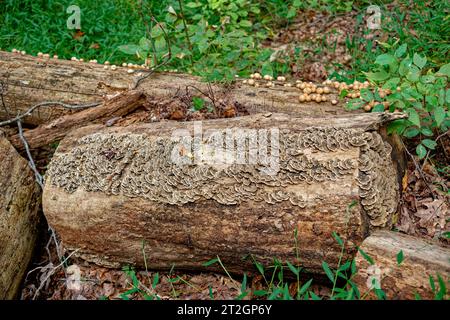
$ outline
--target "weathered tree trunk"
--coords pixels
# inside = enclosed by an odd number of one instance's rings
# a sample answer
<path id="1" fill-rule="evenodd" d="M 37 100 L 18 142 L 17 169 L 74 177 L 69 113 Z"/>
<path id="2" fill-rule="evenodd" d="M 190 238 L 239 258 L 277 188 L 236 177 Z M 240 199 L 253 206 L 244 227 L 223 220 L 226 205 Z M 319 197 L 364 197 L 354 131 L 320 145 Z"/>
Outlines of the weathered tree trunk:
<path id="1" fill-rule="evenodd" d="M 398 195 L 396 168 L 391 159 L 391 148 L 378 132 L 385 122 L 404 117 L 400 114 L 362 114 L 349 117 L 309 118 L 300 119 L 281 114 L 261 114 L 237 118 L 185 123 L 169 121 L 123 127 L 90 126 L 74 131 L 61 142 L 47 171 L 43 201 L 44 213 L 68 249 L 78 249 L 77 255 L 100 264 L 114 266 L 129 264 L 144 266 L 144 249 L 148 267 L 168 269 L 173 265 L 182 269 L 204 269 L 201 264 L 218 255 L 229 271 L 240 272 L 251 269 L 251 254 L 261 261 L 271 263 L 273 257 L 302 264 L 312 272 L 321 272 L 321 261 L 337 262 L 340 249 L 330 233 L 336 232 L 356 246 L 374 229 L 390 226 L 397 205 Z M 298 229 L 298 242 L 295 246 L 294 229 Z M 345 257 L 354 255 L 354 249 L 349 249 Z M 348 209 L 355 200 L 359 204 Z"/>
<path id="2" fill-rule="evenodd" d="M 40 191 L 38 186 L 35 182 L 35 178 L 33 173 L 29 167 L 27 161 L 20 156 L 0 131 L 0 244 L 0 299 L 12 299 L 16 297 L 33 252 L 38 232 L 37 226 L 39 221 L 39 217 L 38 210 L 40 202 Z"/>
<path id="3" fill-rule="evenodd" d="M 0 51 L 0 79 L 4 87 L 4 100 L 7 110 L 3 108 L 0 100 L 0 120 L 5 120 L 28 111 L 31 106 L 48 100 L 61 102 L 69 104 L 81 104 L 104 101 L 106 97 L 129 90 L 141 73 L 138 69 L 132 74 L 127 74 L 127 68 L 120 67 L 116 70 L 106 69 L 101 65 L 63 60 L 38 58 L 30 56 L 26 56 Z M 329 115 L 350 114 L 340 106 L 334 106 L 330 103 L 299 103 L 298 99 L 301 92 L 297 88 L 278 86 L 274 88 L 257 88 L 242 84 L 240 80 L 231 86 L 211 85 L 216 96 L 222 96 L 231 101 L 236 101 L 241 105 L 251 114 L 266 112 L 280 112 L 290 114 L 300 118 L 305 117 L 321 117 Z M 141 82 L 138 89 L 143 92 L 146 96 L 156 100 L 171 97 L 180 90 L 197 88 L 204 92 L 208 92 L 208 84 L 203 82 L 197 77 L 182 74 L 162 73 L 156 73 Z M 61 115 L 74 114 L 74 110 L 68 110 L 58 106 L 41 107 L 23 119 L 24 123 L 37 125 L 56 121 Z M 399 180 L 405 167 L 405 160 L 399 138 L 382 133 L 394 148 L 393 156 L 398 166 Z M 44 130 L 46 138 L 50 138 L 47 123 L 44 128 L 27 134 L 27 138 L 37 135 L 39 140 L 48 141 L 49 139 L 40 140 Z M 16 148 L 22 148 L 16 137 L 13 141 Z M 329 100 L 336 98 L 332 93 Z M 32 140 L 31 147 L 35 146 Z"/>
<path id="4" fill-rule="evenodd" d="M 431 243 L 419 238 L 406 235 L 399 233 L 380 230 L 365 239 L 360 248 L 372 259 L 374 264 L 370 264 L 368 260 L 359 253 L 356 258 L 358 273 L 354 279 L 363 295 L 372 288 L 380 288 L 385 292 L 388 299 L 415 299 L 417 294 L 423 299 L 434 299 L 436 294 L 440 291 L 440 285 L 438 279 L 438 274 L 448 287 L 450 272 L 450 249 Z M 430 282 L 430 276 L 435 285 L 435 292 L 433 292 Z M 367 297 L 376 298 L 373 290 Z M 400 258 L 403 253 L 403 262 Z M 443 297 L 448 298 L 448 294 Z M 399 254 L 399 260 L 396 259 Z"/>
<path id="5" fill-rule="evenodd" d="M 95 102 L 102 102 L 103 97 L 125 91 L 133 87 L 135 81 L 142 73 L 137 70 L 132 74 L 127 74 L 127 68 L 120 67 L 116 70 L 106 69 L 101 65 L 54 59 L 46 59 L 19 55 L 0 51 L 0 81 L 7 85 L 7 89 L 4 98 L 8 111 L 0 105 L 0 120 L 4 120 L 28 110 L 30 106 L 45 101 L 59 101 L 71 104 L 81 104 Z M 343 108 L 326 103 L 298 103 L 300 92 L 297 88 L 278 86 L 274 88 L 257 88 L 245 85 L 238 81 L 230 87 L 211 85 L 217 96 L 221 91 L 230 101 L 237 101 L 244 106 L 250 113 L 267 112 L 281 112 L 311 117 L 346 113 Z M 197 77 L 182 74 L 160 73 L 155 73 L 140 83 L 139 89 L 149 96 L 157 98 L 164 98 L 175 95 L 176 91 L 194 87 L 208 93 L 208 85 Z M 73 112 L 57 106 L 53 106 L 46 108 L 40 108 L 24 119 L 25 124 L 41 124 L 55 119 L 62 114 Z"/>
<path id="6" fill-rule="evenodd" d="M 91 124 L 101 123 L 114 118 L 126 115 L 143 105 L 145 98 L 142 92 L 136 91 L 129 91 L 113 98 L 98 106 L 84 110 L 74 114 L 65 115 L 47 124 L 41 125 L 34 129 L 24 132 L 24 136 L 31 148 L 36 148 L 44 146 L 61 139 L 72 130 Z M 18 134 L 10 138 L 12 144 L 19 150 L 23 150 L 24 146 Z"/>

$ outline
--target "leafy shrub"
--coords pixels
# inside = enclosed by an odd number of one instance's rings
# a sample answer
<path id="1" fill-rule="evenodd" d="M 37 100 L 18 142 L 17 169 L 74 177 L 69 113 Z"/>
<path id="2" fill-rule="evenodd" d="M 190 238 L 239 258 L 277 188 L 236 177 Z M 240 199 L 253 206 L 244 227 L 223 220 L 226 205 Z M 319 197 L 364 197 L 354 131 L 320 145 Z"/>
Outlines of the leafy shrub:
<path id="1" fill-rule="evenodd" d="M 371 112 L 379 112 L 384 111 L 383 101 L 387 101 L 389 105 L 389 111 L 402 111 L 408 114 L 409 118 L 395 121 L 389 126 L 389 132 L 395 132 L 407 138 L 419 137 L 420 141 L 417 145 L 416 152 L 420 159 L 426 156 L 427 152 L 436 148 L 437 143 L 433 138 L 450 129 L 450 115 L 449 111 L 450 97 L 450 89 L 448 89 L 448 79 L 450 75 L 450 63 L 442 66 L 436 72 L 431 68 L 427 68 L 427 58 L 415 52 L 412 56 L 407 53 L 407 45 L 403 44 L 392 53 L 381 54 L 375 59 L 376 68 L 371 72 L 365 73 L 368 80 L 377 86 L 375 89 L 362 89 L 360 98 L 351 100 L 347 107 L 351 109 L 361 108 L 364 104 L 374 101 L 378 102 Z M 380 88 L 389 94 L 383 99 L 380 94 Z"/>

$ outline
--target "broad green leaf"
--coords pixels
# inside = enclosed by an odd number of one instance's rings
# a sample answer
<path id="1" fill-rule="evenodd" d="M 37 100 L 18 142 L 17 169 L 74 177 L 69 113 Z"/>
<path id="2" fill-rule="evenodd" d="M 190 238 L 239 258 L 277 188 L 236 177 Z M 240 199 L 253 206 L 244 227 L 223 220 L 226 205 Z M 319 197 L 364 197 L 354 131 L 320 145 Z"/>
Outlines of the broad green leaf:
<path id="1" fill-rule="evenodd" d="M 403 262 L 404 258 L 404 255 L 402 250 L 400 250 L 397 255 L 397 265 L 399 265 Z"/>
<path id="2" fill-rule="evenodd" d="M 409 127 L 411 128 L 408 128 L 404 131 L 403 136 L 405 136 L 407 138 L 412 138 L 418 135 L 420 132 L 417 128 L 413 127 Z"/>
<path id="3" fill-rule="evenodd" d="M 422 127 L 420 131 L 420 133 L 426 136 L 433 136 L 433 134 L 434 134 L 430 128 L 426 127 Z"/>
<path id="4" fill-rule="evenodd" d="M 446 116 L 446 113 L 443 107 L 439 106 L 434 109 L 434 116 L 436 123 L 438 127 L 441 125 L 444 120 Z"/>
<path id="5" fill-rule="evenodd" d="M 372 112 L 384 112 L 385 109 L 383 104 L 378 104 L 374 106 L 372 110 Z"/>
<path id="6" fill-rule="evenodd" d="M 428 148 L 432 150 L 434 150 L 437 145 L 436 141 L 429 139 L 423 139 L 421 143 Z"/>
<path id="7" fill-rule="evenodd" d="M 126 54 L 133 55 L 137 54 L 138 50 L 139 52 L 140 47 L 134 44 L 130 44 L 126 45 L 123 45 L 118 47 L 118 49 L 122 52 Z"/>
<path id="8" fill-rule="evenodd" d="M 399 69 L 398 71 L 401 76 L 406 76 L 409 71 L 410 68 L 412 64 L 412 59 L 408 57 L 407 57 L 401 61 L 400 64 Z"/>
<path id="9" fill-rule="evenodd" d="M 144 37 L 142 37 L 139 42 L 139 45 L 142 50 L 146 51 L 150 51 L 151 49 L 151 41 L 148 39 Z"/>
<path id="10" fill-rule="evenodd" d="M 364 101 L 369 102 L 374 99 L 373 94 L 370 89 L 365 88 L 360 91 L 361 97 Z"/>
<path id="11" fill-rule="evenodd" d="M 203 5 L 201 4 L 203 3 L 197 2 L 190 2 L 185 5 L 188 8 L 197 8 Z"/>
<path id="12" fill-rule="evenodd" d="M 384 70 L 379 70 L 381 71 L 374 72 L 370 72 L 364 73 L 366 76 L 370 81 L 378 82 L 383 81 L 389 78 L 389 73 L 388 73 Z"/>
<path id="13" fill-rule="evenodd" d="M 421 126 L 420 118 L 416 110 L 412 108 L 411 108 L 407 110 L 408 115 L 409 113 L 409 117 L 408 119 L 411 123 L 419 127 Z"/>
<path id="14" fill-rule="evenodd" d="M 268 75 L 273 76 L 273 71 L 272 66 L 270 62 L 271 61 L 266 61 L 262 66 L 261 73 L 264 75 Z"/>
<path id="15" fill-rule="evenodd" d="M 418 155 L 419 159 L 423 159 L 426 156 L 427 152 L 425 147 L 421 144 L 419 144 L 416 148 L 416 154 Z"/>
<path id="16" fill-rule="evenodd" d="M 382 88 L 385 89 L 395 90 L 397 87 L 400 81 L 400 78 L 396 77 L 389 79 L 383 86 Z"/>
<path id="17" fill-rule="evenodd" d="M 406 119 L 399 119 L 401 120 L 396 120 L 390 123 L 389 123 L 387 128 L 388 134 L 396 133 L 398 134 L 402 134 L 408 126 L 407 121 L 404 120 Z"/>
<path id="18" fill-rule="evenodd" d="M 395 52 L 395 56 L 398 58 L 400 58 L 406 53 L 407 49 L 407 44 L 405 43 L 406 44 L 402 44 Z"/>
<path id="19" fill-rule="evenodd" d="M 251 21 L 247 20 L 241 20 L 239 23 L 240 26 L 243 27 L 251 27 L 252 25 Z"/>
<path id="20" fill-rule="evenodd" d="M 438 73 L 440 74 L 447 75 L 445 76 L 450 77 L 450 63 L 444 65 L 439 69 Z"/>
<path id="21" fill-rule="evenodd" d="M 420 77 L 420 81 L 423 83 L 432 83 L 434 82 L 436 78 L 432 75 L 425 75 Z"/>
<path id="22" fill-rule="evenodd" d="M 397 61 L 395 57 L 393 55 L 389 54 L 383 54 L 381 55 L 380 55 L 376 58 L 375 63 L 381 65 L 392 65 L 397 63 Z"/>
<path id="23" fill-rule="evenodd" d="M 201 98 L 197 97 L 193 97 L 192 99 L 194 110 L 198 111 L 202 109 L 203 109 L 204 105 L 205 105 L 205 101 Z"/>
<path id="24" fill-rule="evenodd" d="M 409 81 L 414 82 L 418 82 L 420 77 L 420 70 L 415 66 L 410 66 L 410 67 L 407 74 L 406 73 L 406 77 Z"/>
<path id="25" fill-rule="evenodd" d="M 420 69 L 421 69 L 426 65 L 427 59 L 425 56 L 423 57 L 420 55 L 416 53 L 415 53 L 413 57 L 413 61 L 416 66 Z"/>

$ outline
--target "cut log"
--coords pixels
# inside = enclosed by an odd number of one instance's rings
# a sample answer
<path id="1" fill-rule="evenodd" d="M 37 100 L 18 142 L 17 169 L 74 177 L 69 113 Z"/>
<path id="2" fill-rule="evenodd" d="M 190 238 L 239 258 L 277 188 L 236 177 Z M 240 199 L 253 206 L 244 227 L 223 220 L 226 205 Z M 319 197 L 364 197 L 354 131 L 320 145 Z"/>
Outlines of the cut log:
<path id="1" fill-rule="evenodd" d="M 43 199 L 43 209 L 50 225 L 54 227 L 68 250 L 77 250 L 76 255 L 99 264 L 118 267 L 125 264 L 144 266 L 144 249 L 148 268 L 169 269 L 173 264 L 177 268 L 194 270 L 205 269 L 201 264 L 218 255 L 229 271 L 240 272 L 251 270 L 253 256 L 263 263 L 271 263 L 273 257 L 303 265 L 312 272 L 321 272 L 322 260 L 336 264 L 341 249 L 330 234 L 336 232 L 349 241 L 351 248 L 359 244 L 373 229 L 389 227 L 397 205 L 399 190 L 396 178 L 396 168 L 391 158 L 391 147 L 378 132 L 387 121 L 405 117 L 401 114 L 364 114 L 323 118 L 295 118 L 287 115 L 269 113 L 236 118 L 184 123 L 170 121 L 121 127 L 90 126 L 74 131 L 61 142 L 50 164 L 46 175 Z M 298 245 L 295 245 L 294 230 L 298 231 Z M 345 257 L 353 256 L 355 250 L 350 248 Z M 348 208 L 356 200 L 358 205 Z"/>
<path id="2" fill-rule="evenodd" d="M 369 298 L 375 298 L 374 288 L 381 288 L 385 293 L 388 299 L 414 299 L 418 296 L 422 299 L 434 299 L 440 290 L 438 275 L 442 279 L 447 287 L 450 280 L 450 249 L 422 239 L 394 232 L 378 230 L 363 241 L 361 248 L 373 261 L 373 265 L 359 252 L 356 258 L 358 273 L 354 279 L 362 294 L 371 290 Z M 435 292 L 433 292 L 430 282 L 430 276 L 435 287 Z M 443 298 L 450 298 L 446 293 Z"/>
<path id="3" fill-rule="evenodd" d="M 145 98 L 141 92 L 137 91 L 130 91 L 112 98 L 101 105 L 84 110 L 76 113 L 63 116 L 46 124 L 41 125 L 34 129 L 24 132 L 24 136 L 31 148 L 38 148 L 60 140 L 71 130 L 95 123 L 101 123 L 114 118 L 126 115 L 143 105 Z M 24 146 L 18 134 L 10 138 L 12 144 L 19 150 L 23 150 Z"/>
<path id="4" fill-rule="evenodd" d="M 103 65 L 62 60 L 38 58 L 26 55 L 26 56 L 0 51 L 0 80 L 8 86 L 4 97 L 8 110 L 4 110 L 0 105 L 0 120 L 5 120 L 27 111 L 31 106 L 48 100 L 64 102 L 70 104 L 80 104 L 96 102 L 101 102 L 105 96 L 119 93 L 133 88 L 136 79 L 140 77 L 142 71 L 137 70 L 130 75 L 127 68 L 118 67 L 117 70 L 105 69 Z M 339 106 L 334 106 L 330 103 L 299 103 L 300 89 L 280 86 L 273 88 L 257 88 L 242 84 L 242 80 L 237 80 L 235 84 L 231 86 L 211 85 L 217 96 L 221 92 L 231 101 L 236 101 L 245 106 L 249 113 L 268 112 L 279 112 L 308 117 L 341 114 L 346 112 Z M 151 96 L 157 99 L 170 97 L 180 90 L 187 88 L 196 88 L 208 93 L 208 85 L 197 77 L 182 74 L 164 73 L 156 73 L 139 83 L 139 87 L 147 96 Z M 24 123 L 37 125 L 53 120 L 62 115 L 72 112 L 57 106 L 52 106 L 47 108 L 40 108 L 24 119 Z"/>
<path id="5" fill-rule="evenodd" d="M 38 232 L 38 225 L 40 218 L 38 211 L 40 202 L 40 190 L 38 185 L 36 184 L 34 175 L 32 171 L 28 166 L 28 162 L 20 156 L 0 131 L 0 248 L 0 299 L 12 299 L 16 297 L 33 252 Z"/>

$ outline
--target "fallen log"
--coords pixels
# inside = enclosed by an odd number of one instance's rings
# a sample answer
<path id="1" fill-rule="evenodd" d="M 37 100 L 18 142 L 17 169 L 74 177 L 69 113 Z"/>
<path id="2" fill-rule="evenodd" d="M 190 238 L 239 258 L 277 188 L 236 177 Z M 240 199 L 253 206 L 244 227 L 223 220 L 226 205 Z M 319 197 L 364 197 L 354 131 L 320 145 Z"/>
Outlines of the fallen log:
<path id="1" fill-rule="evenodd" d="M 269 265 L 274 257 L 303 265 L 312 272 L 322 272 L 321 261 L 336 265 L 341 249 L 330 234 L 335 231 L 350 244 L 345 257 L 353 257 L 355 249 L 372 230 L 390 227 L 397 205 L 399 190 L 396 178 L 396 168 L 391 158 L 391 146 L 378 134 L 386 122 L 405 117 L 401 114 L 364 114 L 323 118 L 297 118 L 282 114 L 269 113 L 236 118 L 184 123 L 170 121 L 121 127 L 88 126 L 70 133 L 60 144 L 47 170 L 43 198 L 43 209 L 49 223 L 58 233 L 67 249 L 77 250 L 76 255 L 102 265 L 117 267 L 127 264 L 159 269 L 205 269 L 201 264 L 218 255 L 229 271 L 240 272 L 252 269 L 252 256 Z M 294 229 L 298 232 L 297 245 L 294 236 Z M 356 200 L 358 205 L 348 208 Z"/>
<path id="2" fill-rule="evenodd" d="M 374 289 L 382 289 L 388 299 L 405 299 L 409 300 L 417 298 L 426 299 L 433 299 L 438 295 L 441 288 L 438 276 L 442 279 L 445 285 L 448 286 L 450 274 L 450 249 L 422 239 L 395 232 L 380 230 L 375 232 L 363 241 L 361 248 L 369 258 L 364 257 L 360 252 L 356 257 L 358 272 L 354 279 L 362 295 L 370 291 L 367 297 L 372 299 L 376 298 Z M 442 298 L 448 299 L 448 294 L 445 290 Z M 431 282 L 435 283 L 435 291 L 432 290 Z"/>
<path id="3" fill-rule="evenodd" d="M 100 123 L 116 118 L 124 116 L 132 112 L 144 104 L 145 98 L 142 92 L 138 91 L 129 91 L 112 98 L 100 105 L 75 113 L 62 116 L 46 124 L 41 125 L 34 129 L 30 130 L 24 132 L 24 136 L 31 148 L 38 148 L 60 140 L 71 130 L 91 124 Z M 24 146 L 18 134 L 10 138 L 11 143 L 19 150 L 23 150 Z"/>
<path id="4" fill-rule="evenodd" d="M 35 177 L 26 160 L 21 157 L 0 131 L 0 248 L 0 299 L 11 299 L 16 298 L 33 252 L 38 233 L 38 225 L 40 218 L 38 211 L 40 202 L 40 191 L 39 187 L 35 181 Z"/>
<path id="5" fill-rule="evenodd" d="M 143 75 L 143 70 L 135 70 L 129 75 L 128 68 L 118 67 L 117 70 L 105 69 L 103 65 L 64 60 L 40 58 L 27 55 L 21 55 L 0 51 L 0 80 L 5 86 L 4 100 L 7 110 L 0 106 L 0 120 L 6 120 L 19 114 L 23 114 L 33 105 L 50 100 L 63 102 L 69 104 L 81 104 L 97 102 L 102 102 L 105 96 L 117 94 L 133 88 L 136 80 Z M 346 113 L 342 107 L 335 106 L 330 103 L 299 103 L 300 90 L 292 87 L 285 87 L 280 84 L 274 88 L 254 87 L 242 84 L 242 80 L 237 80 L 235 84 L 231 86 L 211 85 L 215 95 L 225 97 L 231 101 L 237 101 L 245 107 L 249 113 L 268 112 L 279 112 L 309 117 L 330 115 Z M 204 92 L 208 92 L 208 84 L 193 76 L 182 74 L 160 72 L 151 75 L 139 83 L 139 89 L 149 96 L 159 99 L 171 97 L 177 92 L 186 88 L 197 88 Z M 64 114 L 74 112 L 59 106 L 52 106 L 47 108 L 40 108 L 24 119 L 24 123 L 36 125 L 51 121 Z M 337 95 L 330 95 L 329 101 Z"/>

